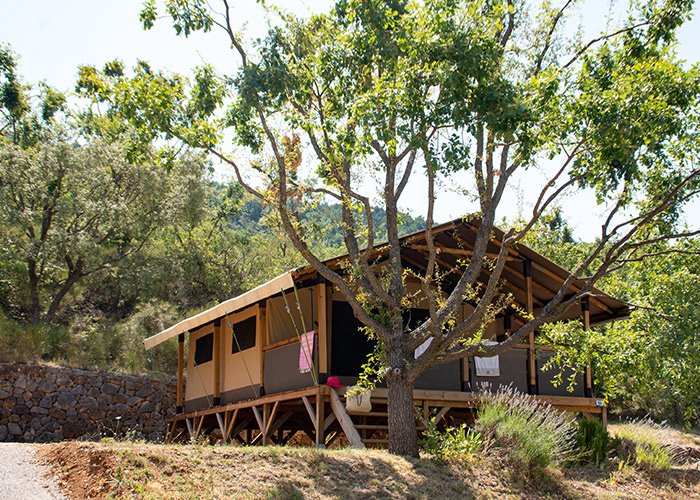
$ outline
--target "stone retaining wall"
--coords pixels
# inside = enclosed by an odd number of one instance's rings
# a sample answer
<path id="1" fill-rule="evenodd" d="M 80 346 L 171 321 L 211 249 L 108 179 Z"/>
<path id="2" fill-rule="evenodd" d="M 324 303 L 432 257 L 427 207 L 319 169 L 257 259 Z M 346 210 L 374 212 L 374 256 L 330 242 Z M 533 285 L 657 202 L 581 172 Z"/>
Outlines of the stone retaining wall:
<path id="1" fill-rule="evenodd" d="M 167 415 L 174 413 L 176 381 L 162 381 L 147 378 L 47 366 L 0 363 L 0 441 L 39 442 L 59 441 L 66 439 L 96 439 L 117 434 L 123 436 L 129 433 L 135 437 L 155 441 L 162 440 Z"/>

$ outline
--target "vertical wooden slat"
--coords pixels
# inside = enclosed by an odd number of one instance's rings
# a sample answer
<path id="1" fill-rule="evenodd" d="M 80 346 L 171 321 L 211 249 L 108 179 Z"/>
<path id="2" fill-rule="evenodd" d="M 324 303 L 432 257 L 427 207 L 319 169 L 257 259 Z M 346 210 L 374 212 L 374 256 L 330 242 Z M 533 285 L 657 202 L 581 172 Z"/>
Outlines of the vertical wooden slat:
<path id="1" fill-rule="evenodd" d="M 590 303 L 588 297 L 583 297 L 581 300 L 581 307 L 583 315 L 583 327 L 584 331 L 590 330 Z M 584 391 L 586 397 L 592 397 L 592 369 L 590 364 L 585 367 L 585 387 Z"/>
<path id="2" fill-rule="evenodd" d="M 213 345 L 213 358 L 214 366 L 213 364 L 214 376 L 214 392 L 213 403 L 215 407 L 221 403 L 221 346 L 222 342 L 221 327 L 221 319 L 214 320 Z"/>
<path id="3" fill-rule="evenodd" d="M 183 413 L 183 395 L 184 373 L 184 334 L 178 334 L 178 363 L 176 397 L 176 413 Z"/>
<path id="4" fill-rule="evenodd" d="M 333 294 L 333 290 L 332 286 L 327 286 L 326 291 L 327 300 L 326 301 L 326 321 L 327 331 L 326 335 L 327 349 L 327 369 L 329 376 L 332 372 L 333 367 L 332 364 L 332 314 Z"/>
<path id="5" fill-rule="evenodd" d="M 319 371 L 319 381 L 324 384 L 329 372 L 328 354 L 329 354 L 328 330 L 327 299 L 328 299 L 327 286 L 324 282 L 317 285 L 317 292 L 318 302 L 317 306 L 318 314 L 318 329 Z"/>
<path id="6" fill-rule="evenodd" d="M 264 354 L 263 347 L 269 343 L 268 334 L 266 308 L 265 306 L 260 306 L 258 310 L 256 324 L 256 343 L 259 354 L 260 360 L 259 364 L 260 368 L 259 376 L 261 391 L 260 390 L 261 395 L 264 394 L 264 389 L 263 385 L 264 381 Z"/>
<path id="7" fill-rule="evenodd" d="M 534 332 L 531 332 L 528 337 L 528 375 L 529 379 L 528 383 L 528 387 L 530 394 L 535 394 L 537 391 L 537 378 L 535 354 L 535 336 Z M 526 311 L 529 315 L 533 315 L 534 309 L 532 275 L 532 266 L 530 260 L 523 260 L 526 289 Z"/>

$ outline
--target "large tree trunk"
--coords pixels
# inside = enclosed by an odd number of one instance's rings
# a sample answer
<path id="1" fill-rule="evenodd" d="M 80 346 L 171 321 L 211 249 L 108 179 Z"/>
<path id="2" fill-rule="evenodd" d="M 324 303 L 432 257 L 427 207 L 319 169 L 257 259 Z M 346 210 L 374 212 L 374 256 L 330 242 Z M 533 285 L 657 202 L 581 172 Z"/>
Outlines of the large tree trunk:
<path id="1" fill-rule="evenodd" d="M 394 454 L 418 457 L 418 444 L 414 413 L 413 384 L 402 372 L 398 374 L 391 373 L 387 374 L 388 398 L 388 417 L 389 451 Z"/>
<path id="2" fill-rule="evenodd" d="M 54 296 L 44 317 L 44 322 L 48 324 L 52 322 L 58 310 L 60 303 L 73 286 L 83 275 L 82 273 L 83 265 L 79 260 L 79 264 L 74 271 L 71 272 L 61 287 Z"/>

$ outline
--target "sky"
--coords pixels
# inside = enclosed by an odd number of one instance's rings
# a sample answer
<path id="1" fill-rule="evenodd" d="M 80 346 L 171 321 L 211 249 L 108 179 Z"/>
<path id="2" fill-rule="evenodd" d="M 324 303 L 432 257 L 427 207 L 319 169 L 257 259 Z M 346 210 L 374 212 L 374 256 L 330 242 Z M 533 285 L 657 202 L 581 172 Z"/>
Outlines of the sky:
<path id="1" fill-rule="evenodd" d="M 79 65 L 93 65 L 101 69 L 105 62 L 118 58 L 131 68 L 138 59 L 148 61 L 155 68 L 186 74 L 196 65 L 208 62 L 224 73 L 231 73 L 237 68 L 237 60 L 229 50 L 229 43 L 223 34 L 216 31 L 206 34 L 196 33 L 188 39 L 176 37 L 167 19 L 157 22 L 152 30 L 144 32 L 138 18 L 142 0 L 36 0 L 32 1 L 0 0 L 4 3 L 0 20 L 0 43 L 9 43 L 19 58 L 19 72 L 29 84 L 43 81 L 60 90 L 69 91 L 74 88 Z M 592 192 L 581 192 L 562 201 L 562 208 L 574 229 L 576 238 L 591 240 L 599 234 L 601 219 Z M 543 181 L 542 171 L 531 169 L 516 178 L 512 188 L 505 195 L 497 217 L 511 218 L 532 208 L 527 201 L 537 194 Z M 475 207 L 456 191 L 460 178 L 451 178 L 438 193 L 435 210 L 436 220 L 443 222 L 470 213 Z M 248 38 L 264 35 L 270 21 L 257 3 L 251 0 L 246 2 L 236 2 L 234 25 L 243 30 Z M 696 16 L 679 32 L 678 55 L 690 64 L 700 61 L 700 16 Z M 401 206 L 415 216 L 424 215 L 427 207 L 425 180 L 418 177 L 407 189 Z M 581 11 L 580 18 L 592 34 L 602 30 L 607 4 L 602 0 L 594 0 Z M 325 10 L 330 2 L 314 0 L 287 0 L 278 4 L 300 16 Z M 700 203 L 694 203 L 688 211 L 689 216 L 700 216 Z M 223 167 L 217 167 L 217 177 L 227 179 L 232 174 Z"/>

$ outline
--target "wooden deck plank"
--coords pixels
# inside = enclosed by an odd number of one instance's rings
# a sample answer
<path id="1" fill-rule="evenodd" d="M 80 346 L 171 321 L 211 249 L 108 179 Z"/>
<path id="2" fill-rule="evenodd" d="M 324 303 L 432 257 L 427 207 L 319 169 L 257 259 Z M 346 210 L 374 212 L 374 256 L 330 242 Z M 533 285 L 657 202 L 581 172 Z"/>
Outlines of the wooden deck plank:
<path id="1" fill-rule="evenodd" d="M 201 417 L 218 413 L 253 408 L 262 404 L 287 403 L 301 399 L 312 421 L 316 423 L 317 417 L 308 396 L 318 396 L 330 394 L 328 386 L 313 386 L 311 387 L 265 396 L 259 398 L 176 414 L 167 418 L 168 423 Z M 426 404 L 430 406 L 460 408 L 473 408 L 477 406 L 480 399 L 480 393 L 449 391 L 423 390 L 415 389 L 414 394 L 414 400 L 421 405 Z M 539 400 L 561 410 L 568 411 L 587 412 L 595 414 L 601 414 L 605 405 L 604 401 L 598 398 L 591 398 L 568 396 L 549 396 L 537 395 Z M 384 388 L 377 388 L 372 391 L 372 403 L 384 403 L 388 396 L 388 390 Z M 345 392 L 345 388 L 340 388 L 336 394 L 342 396 Z M 378 415 L 383 412 L 372 412 Z"/>

